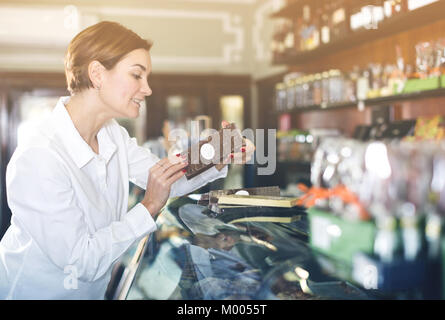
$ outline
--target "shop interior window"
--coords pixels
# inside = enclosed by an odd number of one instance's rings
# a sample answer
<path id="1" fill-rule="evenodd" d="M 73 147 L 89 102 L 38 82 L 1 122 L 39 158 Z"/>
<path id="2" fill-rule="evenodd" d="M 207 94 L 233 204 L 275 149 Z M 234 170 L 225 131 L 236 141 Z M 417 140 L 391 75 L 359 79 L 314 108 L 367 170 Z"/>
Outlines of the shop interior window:
<path id="1" fill-rule="evenodd" d="M 231 123 L 235 123 L 236 127 L 242 131 L 244 128 L 244 124 L 243 120 L 244 116 L 244 100 L 242 96 L 236 95 L 229 95 L 225 96 L 220 96 L 220 102 L 221 118 Z M 224 179 L 224 189 L 243 188 L 243 165 L 231 164 L 226 179 Z"/>
<path id="2" fill-rule="evenodd" d="M 59 96 L 35 96 L 31 94 L 25 94 L 20 97 L 20 121 L 17 128 L 17 141 L 19 142 L 27 135 L 30 130 L 32 130 L 32 126 L 37 123 L 41 119 L 49 115 L 59 100 Z"/>

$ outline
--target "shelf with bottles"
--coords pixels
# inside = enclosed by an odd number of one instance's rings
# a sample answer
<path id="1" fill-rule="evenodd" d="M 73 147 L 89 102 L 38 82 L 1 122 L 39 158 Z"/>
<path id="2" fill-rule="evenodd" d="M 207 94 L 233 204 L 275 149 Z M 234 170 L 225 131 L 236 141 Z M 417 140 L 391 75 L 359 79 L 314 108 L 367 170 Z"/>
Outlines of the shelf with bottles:
<path id="1" fill-rule="evenodd" d="M 377 141 L 365 142 L 343 138 L 325 139 L 315 151 L 311 169 L 312 188 L 301 187 L 305 194 L 300 197 L 300 205 L 307 206 L 310 225 L 310 243 L 315 249 L 328 256 L 350 266 L 349 273 L 343 275 L 368 289 L 375 289 L 391 293 L 409 290 L 418 291 L 422 298 L 433 295 L 437 298 L 444 297 L 440 291 L 445 289 L 438 281 L 428 282 L 442 276 L 445 269 L 436 268 L 445 257 L 445 237 L 443 230 L 445 219 L 445 206 L 444 208 L 445 186 L 443 176 L 445 153 L 445 146 L 442 141 L 444 128 L 442 120 L 426 126 L 430 134 L 436 128 L 435 135 L 424 134 L 426 130 L 417 130 L 416 141 L 386 142 Z M 372 278 L 366 278 L 365 267 L 373 269 Z M 435 270 L 432 278 L 429 270 Z"/>
<path id="2" fill-rule="evenodd" d="M 308 130 L 292 129 L 280 130 L 277 133 L 277 150 L 278 162 L 284 164 L 310 165 L 315 150 L 321 140 L 327 137 L 337 137 L 341 135 L 340 131 L 336 129 L 330 129 L 320 128 Z"/>
<path id="3" fill-rule="evenodd" d="M 288 18 L 276 20 L 277 33 L 282 36 L 272 38 L 271 47 L 274 64 L 280 64 L 301 65 L 348 49 L 412 29 L 427 25 L 442 19 L 445 8 L 445 0 L 405 0 L 395 1 L 391 0 L 385 1 L 329 1 L 319 0 L 320 5 L 313 5 L 297 2 L 288 10 L 283 8 L 283 12 L 289 12 L 289 14 L 274 14 L 273 17 Z M 401 9 L 393 9 L 397 7 Z"/>
<path id="4" fill-rule="evenodd" d="M 313 149 L 312 145 L 313 141 L 313 137 L 308 131 L 304 131 L 295 129 L 294 130 L 284 131 L 277 131 L 277 148 L 278 162 L 283 163 L 310 163 L 312 157 Z"/>
<path id="5" fill-rule="evenodd" d="M 277 83 L 275 87 L 275 109 L 277 113 L 296 112 L 302 112 L 316 110 L 344 108 L 357 106 L 361 107 L 386 104 L 399 101 L 445 96 L 445 38 L 441 38 L 431 41 L 421 42 L 415 45 L 416 56 L 415 67 L 405 63 L 399 46 L 396 46 L 396 52 L 395 63 L 391 64 L 371 63 L 365 68 L 361 69 L 357 66 L 348 72 L 337 70 L 331 70 L 311 75 L 293 72 L 285 75 L 282 82 Z"/>

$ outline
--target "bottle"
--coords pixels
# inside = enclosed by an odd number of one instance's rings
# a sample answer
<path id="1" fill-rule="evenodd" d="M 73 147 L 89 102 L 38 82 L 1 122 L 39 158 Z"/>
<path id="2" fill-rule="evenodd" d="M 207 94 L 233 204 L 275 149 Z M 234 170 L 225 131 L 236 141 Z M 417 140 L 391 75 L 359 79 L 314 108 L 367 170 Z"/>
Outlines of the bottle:
<path id="1" fill-rule="evenodd" d="M 303 51 L 310 50 L 311 32 L 311 24 L 310 26 L 311 20 L 311 7 L 308 5 L 304 5 L 302 8 L 302 24 L 300 34 L 300 40 L 301 38 L 300 47 L 301 51 Z"/>
<path id="2" fill-rule="evenodd" d="M 329 43 L 331 38 L 330 33 L 330 2 L 326 1 L 320 13 L 320 43 L 323 44 L 327 44 Z"/>
<path id="3" fill-rule="evenodd" d="M 321 86 L 322 96 L 322 100 L 321 104 L 322 108 L 326 108 L 328 106 L 330 98 L 329 95 L 329 72 L 324 72 L 322 73 Z"/>
<path id="4" fill-rule="evenodd" d="M 438 259 L 440 256 L 441 243 L 442 225 L 442 220 L 440 216 L 439 216 L 437 212 L 433 212 L 428 214 L 426 219 L 425 236 L 427 244 L 428 250 L 428 258 L 432 260 Z"/>
<path id="5" fill-rule="evenodd" d="M 303 99 L 304 101 L 303 94 L 304 94 L 303 92 L 302 77 L 298 77 L 295 81 L 295 91 L 296 107 L 299 108 L 303 107 L 304 104 Z"/>
<path id="6" fill-rule="evenodd" d="M 338 70 L 330 70 L 329 73 L 329 103 L 332 104 L 338 103 L 342 102 L 343 92 L 343 85 L 341 77 L 341 72 Z"/>
<path id="7" fill-rule="evenodd" d="M 412 261 L 416 260 L 421 251 L 422 247 L 422 236 L 419 227 L 419 219 L 415 211 L 415 206 L 410 203 L 403 203 L 401 210 L 401 215 L 400 220 L 401 232 L 403 243 L 403 247 L 404 257 L 406 261 Z"/>
<path id="8" fill-rule="evenodd" d="M 275 96 L 276 110 L 279 111 L 284 111 L 286 106 L 286 88 L 284 83 L 277 83 L 275 87 Z"/>
<path id="9" fill-rule="evenodd" d="M 303 76 L 302 81 L 302 89 L 303 103 L 303 107 L 308 107 L 309 105 L 309 98 L 308 100 L 309 91 L 308 76 Z"/>
<path id="10" fill-rule="evenodd" d="M 383 262 L 387 263 L 391 263 L 396 257 L 400 247 L 400 241 L 399 236 L 397 230 L 397 222 L 395 217 L 387 215 L 381 215 L 376 217 L 377 230 L 374 243 L 374 254 Z"/>
<path id="11" fill-rule="evenodd" d="M 392 17 L 393 9 L 393 5 L 394 1 L 392 0 L 387 0 L 383 1 L 383 9 L 385 18 L 390 18 Z"/>
<path id="12" fill-rule="evenodd" d="M 286 29 L 284 39 L 284 47 L 285 53 L 286 55 L 292 53 L 295 49 L 295 36 L 294 31 L 293 24 L 291 21 L 287 21 L 286 25 Z"/>
<path id="13" fill-rule="evenodd" d="M 392 3 L 392 15 L 394 16 L 408 11 L 408 5 L 406 0 L 393 0 Z"/>
<path id="14" fill-rule="evenodd" d="M 368 70 L 364 70 L 359 77 L 357 81 L 357 91 L 356 95 L 358 101 L 362 101 L 366 100 L 369 89 L 369 72 Z"/>
<path id="15" fill-rule="evenodd" d="M 419 227 L 419 222 L 417 217 L 401 217 L 401 229 L 403 241 L 404 258 L 408 261 L 412 261 L 416 260 L 421 251 L 422 247 L 422 236 Z"/>
<path id="16" fill-rule="evenodd" d="M 308 76 L 308 104 L 309 106 L 313 106 L 315 104 L 314 101 L 314 87 L 315 75 L 312 74 Z"/>
<path id="17" fill-rule="evenodd" d="M 295 106 L 295 87 L 294 79 L 289 79 L 286 83 L 286 109 L 288 110 L 292 110 Z"/>
<path id="18" fill-rule="evenodd" d="M 331 30 L 331 36 L 332 40 L 340 38 L 348 33 L 348 29 L 349 25 L 346 18 L 347 13 L 346 10 L 346 4 L 344 0 L 333 0 L 332 3 L 331 26 L 332 26 Z"/>
<path id="19" fill-rule="evenodd" d="M 316 73 L 318 74 L 315 74 L 313 84 L 313 104 L 316 105 L 321 105 L 322 101 L 322 86 L 321 82 L 322 80 L 322 76 L 320 73 Z"/>
<path id="20" fill-rule="evenodd" d="M 354 102 L 358 99 L 356 98 L 357 86 L 357 82 L 359 75 L 359 71 L 357 66 L 355 66 L 351 72 L 349 74 L 347 78 L 346 89 L 346 101 L 349 102 Z"/>

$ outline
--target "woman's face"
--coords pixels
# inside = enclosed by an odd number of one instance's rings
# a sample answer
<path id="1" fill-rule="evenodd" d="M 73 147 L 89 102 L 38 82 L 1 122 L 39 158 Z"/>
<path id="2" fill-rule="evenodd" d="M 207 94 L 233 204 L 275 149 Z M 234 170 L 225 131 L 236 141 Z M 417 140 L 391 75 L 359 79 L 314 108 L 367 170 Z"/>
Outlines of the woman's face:
<path id="1" fill-rule="evenodd" d="M 110 70 L 106 70 L 104 74 L 105 76 L 101 85 L 100 92 L 101 98 L 112 114 L 112 117 L 135 118 L 139 116 L 139 109 L 146 96 L 150 96 L 152 93 L 147 81 L 148 76 L 151 71 L 151 59 L 148 51 L 144 49 L 136 49 L 129 53 L 122 59 Z"/>

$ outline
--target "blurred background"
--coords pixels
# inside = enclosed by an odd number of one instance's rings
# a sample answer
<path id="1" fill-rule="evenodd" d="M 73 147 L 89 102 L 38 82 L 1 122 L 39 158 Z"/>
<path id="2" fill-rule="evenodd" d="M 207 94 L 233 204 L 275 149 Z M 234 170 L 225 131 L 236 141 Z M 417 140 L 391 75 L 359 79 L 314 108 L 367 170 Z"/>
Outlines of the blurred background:
<path id="1" fill-rule="evenodd" d="M 117 21 L 155 43 L 152 49 L 152 74 L 149 80 L 153 93 L 146 101 L 140 117 L 136 120 L 117 119 L 139 142 L 161 156 L 166 152 L 165 133 L 177 127 L 191 131 L 190 120 L 199 120 L 202 128 L 219 128 L 222 119 L 235 123 L 239 129 L 277 129 L 276 169 L 273 175 L 259 176 L 255 170 L 258 164 L 243 166 L 230 165 L 228 179 L 216 182 L 206 189 L 236 188 L 278 185 L 285 195 L 299 195 L 298 183 L 311 187 L 311 167 L 315 150 L 325 137 L 353 138 L 360 141 L 403 139 L 408 136 L 425 137 L 416 127 L 424 117 L 442 116 L 445 94 L 445 2 L 441 0 L 197 0 L 104 1 L 16 0 L 0 2 L 0 88 L 1 194 L 0 237 L 9 225 L 10 213 L 6 200 L 4 176 L 7 164 L 22 134 L 32 122 L 51 111 L 59 97 L 67 94 L 63 65 L 64 53 L 71 38 L 85 28 L 102 20 Z M 429 126 L 442 127 L 442 117 Z"/>

